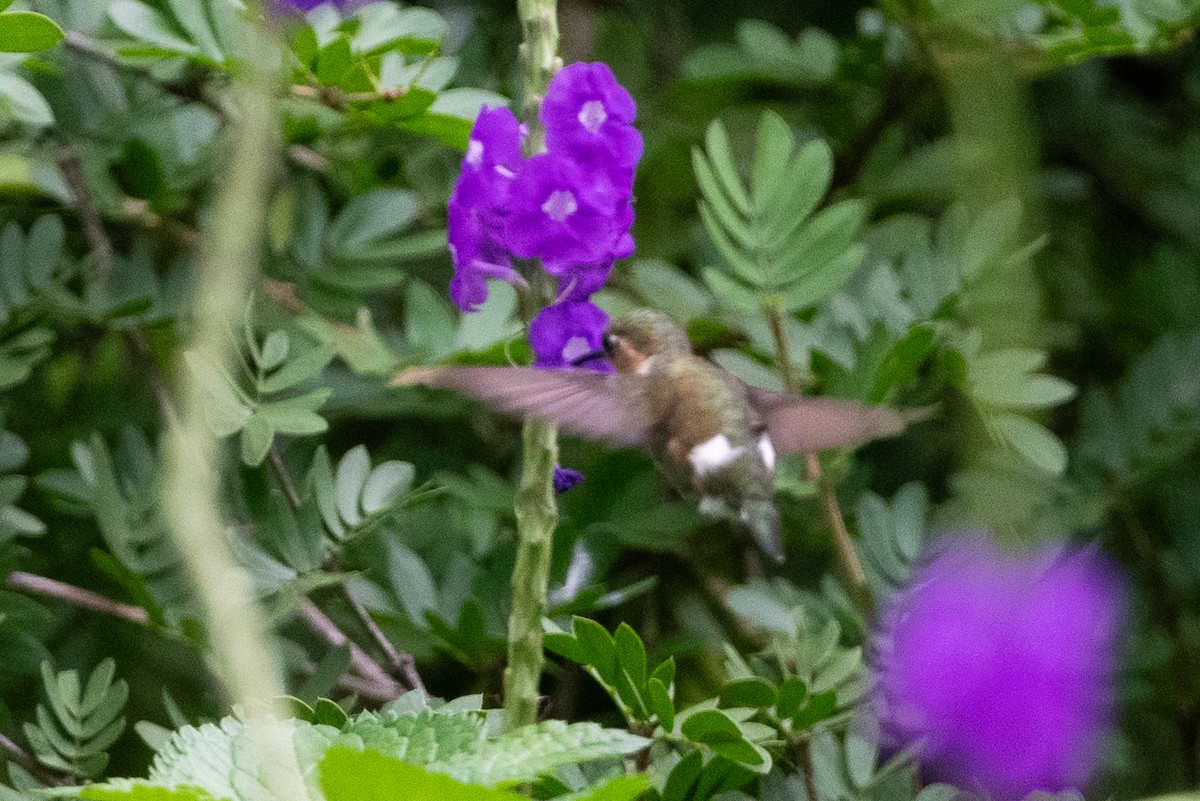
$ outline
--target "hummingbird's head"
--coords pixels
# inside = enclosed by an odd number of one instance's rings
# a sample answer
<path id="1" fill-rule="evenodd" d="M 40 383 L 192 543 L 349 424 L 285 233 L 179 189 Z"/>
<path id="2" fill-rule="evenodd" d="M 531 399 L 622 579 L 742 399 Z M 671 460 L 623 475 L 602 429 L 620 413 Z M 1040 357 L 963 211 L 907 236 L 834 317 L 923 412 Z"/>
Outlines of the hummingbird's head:
<path id="1" fill-rule="evenodd" d="M 665 314 L 657 310 L 641 308 L 631 311 L 613 323 L 603 336 L 604 351 L 619 373 L 634 373 L 644 371 L 650 358 L 661 357 L 666 360 L 692 355 L 692 347 L 685 330 Z"/>

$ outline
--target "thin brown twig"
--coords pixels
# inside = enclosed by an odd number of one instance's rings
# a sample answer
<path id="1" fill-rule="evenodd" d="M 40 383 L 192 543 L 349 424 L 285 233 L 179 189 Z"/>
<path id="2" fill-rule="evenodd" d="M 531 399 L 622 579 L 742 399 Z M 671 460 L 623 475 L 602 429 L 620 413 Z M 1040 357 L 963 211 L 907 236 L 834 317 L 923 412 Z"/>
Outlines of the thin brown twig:
<path id="1" fill-rule="evenodd" d="M 871 596 L 864 569 L 855 549 L 836 495 L 836 488 L 824 476 L 817 453 L 807 453 L 805 463 L 806 479 L 816 485 L 823 513 L 830 530 L 836 554 L 848 581 L 852 597 L 863 612 L 869 612 L 871 608 Z M 777 362 L 787 391 L 799 395 L 801 389 L 792 369 L 783 317 L 778 307 L 771 305 L 765 309 L 775 344 Z"/>
<path id="2" fill-rule="evenodd" d="M 367 609 L 342 585 L 342 594 L 360 622 L 384 654 L 391 667 L 390 673 L 395 679 L 405 681 L 410 689 L 417 689 L 426 693 L 426 689 L 415 667 L 415 661 L 411 655 L 398 650 L 372 617 Z M 299 509 L 302 501 L 291 476 L 277 448 L 273 444 L 268 451 L 268 461 L 278 481 L 290 507 L 295 511 Z"/>
<path id="3" fill-rule="evenodd" d="M 405 689 L 359 646 L 355 643 L 310 599 L 305 598 L 301 601 L 300 610 L 310 628 L 334 647 L 348 647 L 350 651 L 351 665 L 358 673 L 381 688 L 385 688 L 392 700 L 404 693 Z"/>
<path id="4" fill-rule="evenodd" d="M 101 612 L 147 627 L 151 621 L 148 612 L 142 607 L 115 601 L 95 592 L 53 579 L 23 571 L 12 571 L 7 580 L 8 587 L 47 597 L 53 597 L 79 607 Z"/>
<path id="5" fill-rule="evenodd" d="M 0 749 L 7 754 L 9 759 L 18 764 L 36 778 L 46 785 L 59 786 L 68 786 L 75 783 L 73 779 L 51 771 L 26 752 L 19 745 L 0 732 Z"/>
<path id="6" fill-rule="evenodd" d="M 84 233 L 91 249 L 95 261 L 94 276 L 100 282 L 106 281 L 112 270 L 114 254 L 112 244 L 105 233 L 99 212 L 87 184 L 81 159 L 77 150 L 69 145 L 60 148 L 57 157 L 57 162 L 65 180 L 74 197 L 76 208 L 82 220 Z"/>

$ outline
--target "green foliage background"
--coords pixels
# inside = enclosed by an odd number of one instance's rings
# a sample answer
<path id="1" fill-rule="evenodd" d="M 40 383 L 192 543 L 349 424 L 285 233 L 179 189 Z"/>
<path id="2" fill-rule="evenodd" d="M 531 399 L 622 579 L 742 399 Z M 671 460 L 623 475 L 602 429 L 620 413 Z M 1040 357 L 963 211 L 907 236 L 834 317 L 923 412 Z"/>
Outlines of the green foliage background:
<path id="1" fill-rule="evenodd" d="M 551 718 L 608 725 L 527 735 L 557 757 L 492 776 L 464 769 L 455 779 L 491 789 L 454 790 L 405 738 L 446 749 L 466 730 L 472 754 L 506 753 L 493 712 L 501 697 L 516 540 L 513 502 L 520 471 L 520 425 L 459 398 L 387 385 L 400 368 L 429 363 L 499 364 L 528 360 L 517 291 L 499 284 L 480 313 L 463 317 L 449 303 L 444 208 L 479 104 L 522 100 L 519 17 L 509 2 L 373 3 L 355 12 L 323 7 L 286 27 L 286 49 L 253 50 L 254 16 L 231 0 L 30 0 L 0 10 L 0 569 L 0 732 L 9 740 L 6 796 L 93 779 L 145 775 L 155 749 L 190 743 L 236 753 L 228 696 L 201 606 L 163 512 L 163 443 L 181 385 L 199 386 L 219 449 L 221 519 L 277 640 L 271 645 L 294 703 L 297 754 L 330 767 L 323 793 L 336 800 L 338 776 L 371 773 L 380 798 L 400 787 L 512 797 L 512 787 L 571 797 L 694 799 L 731 791 L 762 798 L 941 798 L 952 789 L 914 786 L 908 755 L 879 754 L 875 735 L 856 726 L 870 624 L 861 599 L 882 603 L 906 579 L 930 531 L 986 527 L 1010 545 L 1066 537 L 1097 543 L 1124 564 L 1134 590 L 1121 675 L 1121 722 L 1094 797 L 1138 798 L 1195 788 L 1200 777 L 1200 73 L 1195 0 L 765 2 L 560 2 L 563 60 L 606 60 L 637 99 L 646 152 L 636 182 L 636 257 L 618 265 L 599 301 L 610 313 L 654 304 L 684 322 L 698 350 L 752 384 L 901 406 L 937 405 L 937 415 L 894 440 L 822 455 L 819 478 L 798 458 L 780 464 L 776 498 L 784 517 L 788 563 L 765 572 L 739 534 L 672 494 L 642 454 L 566 439 L 559 460 L 588 479 L 561 499 L 551 567 L 544 712 Z M 191 350 L 201 255 L 223 236 L 213 211 L 244 115 L 236 88 L 252 66 L 278 60 L 288 79 L 269 89 L 278 132 L 260 276 L 225 339 L 235 364 Z M 862 563 L 861 581 L 835 557 L 828 504 L 839 507 Z M 113 781 L 86 797 L 203 797 Z M 432 708 L 401 691 L 420 685 L 436 698 L 483 697 Z M 630 763 L 642 778 L 618 778 L 641 736 L 654 742 Z"/>

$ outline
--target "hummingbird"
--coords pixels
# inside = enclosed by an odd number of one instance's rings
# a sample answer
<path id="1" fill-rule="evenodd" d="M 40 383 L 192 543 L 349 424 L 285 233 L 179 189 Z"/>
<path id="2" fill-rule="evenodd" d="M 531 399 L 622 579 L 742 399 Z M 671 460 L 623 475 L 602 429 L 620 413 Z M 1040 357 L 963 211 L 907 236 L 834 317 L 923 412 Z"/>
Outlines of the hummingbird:
<path id="1" fill-rule="evenodd" d="M 779 514 L 773 500 L 776 455 L 854 445 L 899 434 L 907 424 L 925 415 L 923 410 L 898 410 L 882 406 L 868 407 L 848 401 L 800 396 L 751 386 L 694 352 L 685 330 L 662 311 L 637 308 L 611 324 L 602 337 L 602 350 L 576 358 L 576 365 L 607 356 L 617 374 L 604 374 L 586 370 L 546 370 L 518 367 L 437 366 L 408 368 L 391 381 L 393 386 L 420 385 L 454 390 L 505 413 L 554 420 L 566 433 L 619 445 L 647 449 L 669 482 L 685 494 L 698 496 L 701 514 L 731 517 L 743 523 L 761 549 L 779 562 L 784 559 Z"/>

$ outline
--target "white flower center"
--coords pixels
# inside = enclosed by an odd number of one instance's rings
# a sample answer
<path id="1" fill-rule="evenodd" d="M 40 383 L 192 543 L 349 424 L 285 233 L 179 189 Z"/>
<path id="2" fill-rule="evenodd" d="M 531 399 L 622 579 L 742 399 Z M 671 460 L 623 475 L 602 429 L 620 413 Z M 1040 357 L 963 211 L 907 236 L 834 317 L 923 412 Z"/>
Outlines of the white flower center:
<path id="1" fill-rule="evenodd" d="M 589 131 L 595 133 L 606 120 L 608 115 L 602 102 L 598 100 L 593 100 L 585 103 L 578 114 L 578 118 L 581 124 Z"/>
<path id="2" fill-rule="evenodd" d="M 484 150 L 484 145 L 480 140 L 470 139 L 465 157 L 465 161 L 469 164 L 478 167 L 482 161 Z"/>
<path id="3" fill-rule="evenodd" d="M 577 201 L 571 192 L 563 190 L 555 190 L 547 199 L 541 207 L 544 213 L 556 222 L 563 222 L 578 209 Z"/>
<path id="4" fill-rule="evenodd" d="M 576 335 L 567 341 L 562 350 L 562 357 L 565 362 L 572 363 L 576 359 L 593 351 L 587 339 Z"/>

